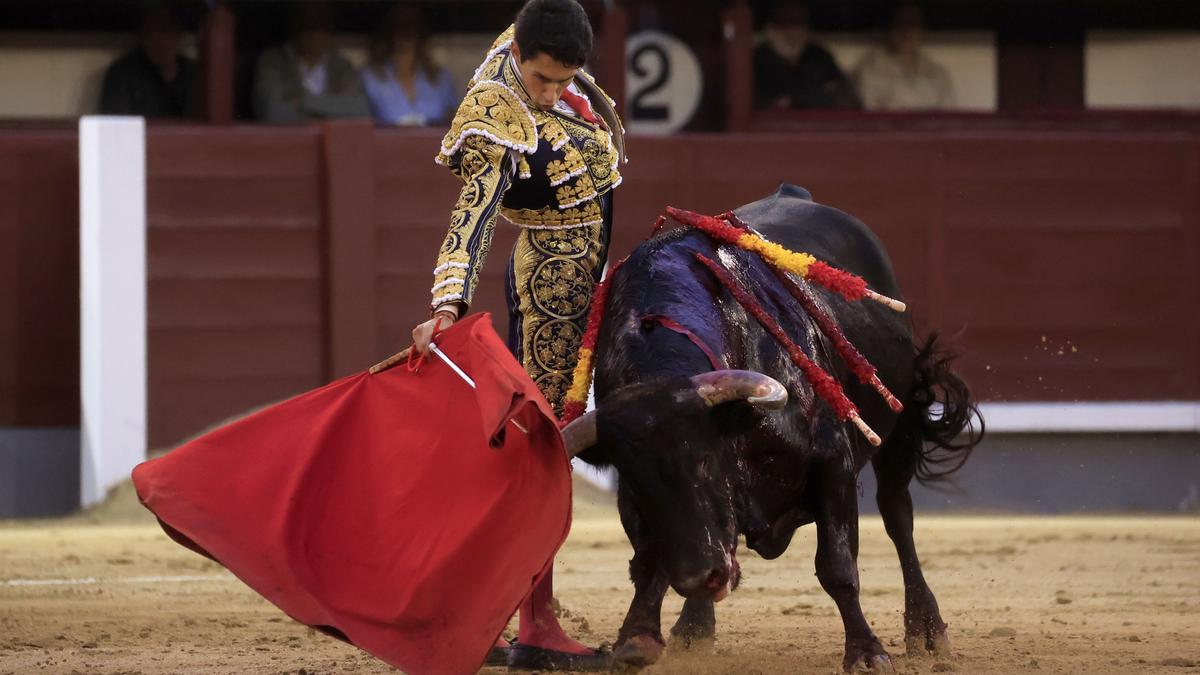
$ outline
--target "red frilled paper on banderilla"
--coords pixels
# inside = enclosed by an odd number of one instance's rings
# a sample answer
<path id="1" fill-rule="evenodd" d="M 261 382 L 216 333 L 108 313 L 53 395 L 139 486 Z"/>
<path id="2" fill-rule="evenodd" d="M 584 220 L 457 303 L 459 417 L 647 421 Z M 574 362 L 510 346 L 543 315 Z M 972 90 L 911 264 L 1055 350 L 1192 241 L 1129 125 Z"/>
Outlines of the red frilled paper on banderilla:
<path id="1" fill-rule="evenodd" d="M 133 477 L 139 497 L 176 541 L 218 561 L 295 620 L 341 637 L 407 673 L 473 673 L 539 576 L 549 567 L 570 526 L 571 487 L 569 467 L 551 408 L 493 330 L 487 313 L 463 320 L 438 336 L 438 346 L 477 382 L 474 390 L 441 361 L 430 360 L 417 373 L 400 366 L 373 376 L 364 371 L 243 418 L 134 468 Z"/>

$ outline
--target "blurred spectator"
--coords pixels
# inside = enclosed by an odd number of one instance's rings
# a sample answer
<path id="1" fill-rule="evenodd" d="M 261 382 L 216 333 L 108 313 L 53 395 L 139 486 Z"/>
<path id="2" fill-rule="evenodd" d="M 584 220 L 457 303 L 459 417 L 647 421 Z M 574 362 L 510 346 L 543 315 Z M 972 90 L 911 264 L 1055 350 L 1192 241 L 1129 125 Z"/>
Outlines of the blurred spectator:
<path id="1" fill-rule="evenodd" d="M 161 3 L 148 3 L 143 6 L 139 31 L 139 45 L 114 61 L 106 71 L 101 91 L 100 110 L 101 114 L 124 115 L 139 115 L 148 118 L 175 118 L 196 116 L 198 110 L 197 67 L 194 61 L 178 53 L 184 30 L 179 15 L 168 5 Z"/>
<path id="2" fill-rule="evenodd" d="M 798 0 L 778 0 L 770 7 L 764 27 L 764 41 L 754 51 L 755 108 L 859 108 L 861 104 L 853 87 L 828 50 L 812 40 L 808 9 L 806 5 Z"/>
<path id="3" fill-rule="evenodd" d="M 331 48 L 333 26 L 331 5 L 326 2 L 298 2 L 291 5 L 289 19 L 289 37 L 287 43 L 265 50 L 259 57 L 256 66 L 253 100 L 255 114 L 261 120 L 273 123 L 288 123 L 324 118 L 367 116 L 369 112 L 366 100 L 361 91 L 359 76 L 350 62 Z"/>
<path id="4" fill-rule="evenodd" d="M 867 109 L 886 110 L 936 109 L 952 106 L 955 100 L 949 72 L 941 65 L 931 60 L 921 48 L 924 33 L 922 11 L 915 3 L 901 3 L 893 11 L 889 28 L 884 45 L 868 52 L 855 68 L 854 78 L 864 105 Z"/>
<path id="5" fill-rule="evenodd" d="M 391 8 L 385 21 L 373 38 L 369 49 L 370 61 L 362 74 L 362 83 L 374 117 L 379 124 L 402 125 L 425 125 L 445 122 L 458 102 L 449 72 L 435 63 L 430 54 L 428 43 L 428 26 L 420 9 L 417 5 L 400 4 Z"/>

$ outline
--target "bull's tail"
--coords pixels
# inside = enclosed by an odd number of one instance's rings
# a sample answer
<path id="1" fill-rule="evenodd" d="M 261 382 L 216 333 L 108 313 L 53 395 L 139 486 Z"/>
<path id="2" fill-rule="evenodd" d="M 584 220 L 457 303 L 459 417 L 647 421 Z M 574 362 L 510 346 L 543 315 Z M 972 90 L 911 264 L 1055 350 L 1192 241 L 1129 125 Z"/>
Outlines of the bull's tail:
<path id="1" fill-rule="evenodd" d="M 924 442 L 921 446 L 915 472 L 916 479 L 924 485 L 944 480 L 963 466 L 973 450 L 982 440 L 984 433 L 984 422 L 966 384 L 949 366 L 956 356 L 942 350 L 937 343 L 937 334 L 933 332 L 916 354 L 914 392 L 911 400 L 918 431 Z"/>

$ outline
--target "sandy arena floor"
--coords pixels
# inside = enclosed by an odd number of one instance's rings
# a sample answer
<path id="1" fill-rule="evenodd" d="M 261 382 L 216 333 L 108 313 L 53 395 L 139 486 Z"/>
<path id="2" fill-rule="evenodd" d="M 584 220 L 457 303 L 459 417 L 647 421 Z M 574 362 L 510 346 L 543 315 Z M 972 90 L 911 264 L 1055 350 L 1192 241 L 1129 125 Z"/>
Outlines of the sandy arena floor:
<path id="1" fill-rule="evenodd" d="M 1200 519 L 1115 517 L 924 517 L 917 520 L 917 542 L 929 581 L 938 597 L 957 656 L 952 659 L 906 658 L 902 652 L 902 586 L 894 551 L 877 517 L 863 519 L 861 564 L 864 608 L 900 672 L 1200 673 Z M 55 521 L 0 523 L 0 673 L 382 673 L 394 671 L 360 651 L 298 625 L 217 566 L 169 541 L 126 488 L 92 513 Z M 834 606 L 813 577 L 814 530 L 802 528 L 786 555 L 770 563 L 742 550 L 743 586 L 717 608 L 719 639 L 707 653 L 672 653 L 645 673 L 839 673 L 843 633 Z M 632 593 L 626 570 L 630 550 L 608 497 L 585 486 L 578 488 L 576 524 L 555 571 L 565 626 L 590 644 L 613 640 Z M 673 594 L 665 604 L 664 625 L 669 627 L 682 604 Z"/>

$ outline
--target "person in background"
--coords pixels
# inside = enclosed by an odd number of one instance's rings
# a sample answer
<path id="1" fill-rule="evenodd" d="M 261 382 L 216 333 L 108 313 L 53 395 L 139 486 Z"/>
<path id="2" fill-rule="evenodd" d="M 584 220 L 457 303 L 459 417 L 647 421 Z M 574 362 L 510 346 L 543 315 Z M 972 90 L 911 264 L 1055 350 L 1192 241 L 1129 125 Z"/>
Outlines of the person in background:
<path id="1" fill-rule="evenodd" d="M 386 19 L 372 40 L 369 52 L 370 61 L 362 73 L 362 85 L 375 120 L 383 125 L 424 125 L 445 123 L 458 102 L 449 72 L 435 63 L 431 56 L 428 43 L 428 26 L 419 5 L 397 4 L 390 9 Z"/>
<path id="2" fill-rule="evenodd" d="M 861 107 L 856 91 L 829 51 L 812 40 L 808 8 L 804 3 L 797 0 L 779 0 L 770 7 L 764 27 L 764 41 L 755 49 L 753 57 L 754 67 L 755 109 L 830 108 L 856 109 Z"/>
<path id="3" fill-rule="evenodd" d="M 332 8 L 327 2 L 298 2 L 291 5 L 289 19 L 289 37 L 286 43 L 266 50 L 260 55 L 256 65 L 253 95 L 254 111 L 259 120 L 272 123 L 292 123 L 315 119 L 369 116 L 369 108 L 361 90 L 359 76 L 350 62 L 331 47 L 333 25 Z"/>
<path id="4" fill-rule="evenodd" d="M 148 118 L 174 118 L 195 117 L 198 112 L 197 66 L 193 60 L 184 57 L 179 52 L 183 31 L 181 17 L 166 3 L 146 3 L 143 7 L 139 32 L 139 45 L 109 65 L 103 81 L 99 110 L 104 115 L 138 115 Z"/>
<path id="5" fill-rule="evenodd" d="M 924 33 L 922 10 L 913 2 L 902 2 L 892 12 L 890 25 L 884 44 L 869 51 L 854 69 L 854 78 L 865 107 L 874 110 L 912 110 L 945 108 L 954 105 L 954 94 L 950 76 L 946 68 L 929 58 L 921 46 Z"/>

